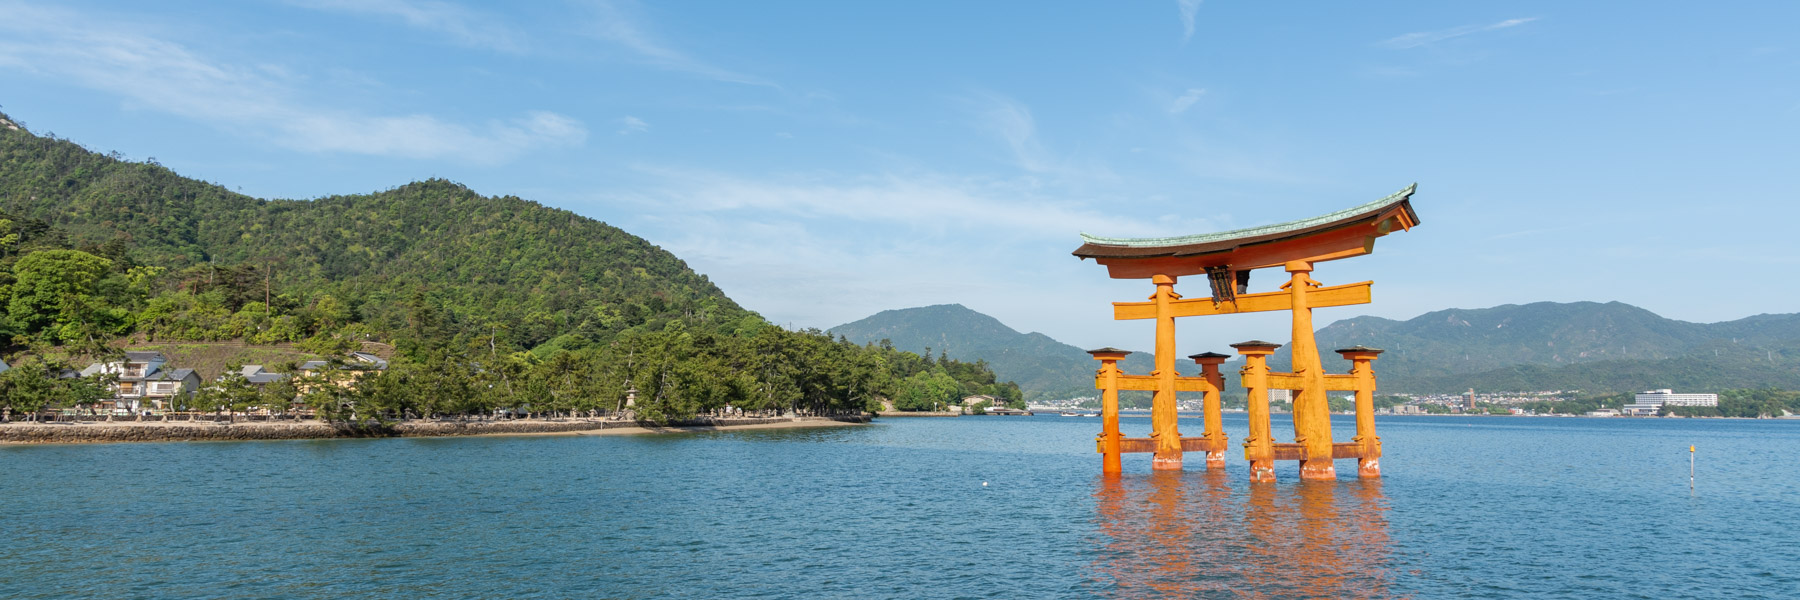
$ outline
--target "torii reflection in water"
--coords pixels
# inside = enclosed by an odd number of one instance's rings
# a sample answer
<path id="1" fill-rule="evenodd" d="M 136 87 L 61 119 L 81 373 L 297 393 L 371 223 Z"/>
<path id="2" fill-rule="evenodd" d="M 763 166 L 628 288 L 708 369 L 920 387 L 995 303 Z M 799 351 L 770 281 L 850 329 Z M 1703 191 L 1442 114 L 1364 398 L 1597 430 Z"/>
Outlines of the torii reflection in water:
<path id="1" fill-rule="evenodd" d="M 1144 475 L 1102 476 L 1094 480 L 1099 534 L 1092 584 L 1096 593 L 1104 597 L 1299 598 L 1356 598 L 1389 597 L 1391 566 L 1386 504 L 1379 479 L 1300 483 L 1295 486 L 1252 485 L 1233 489 L 1223 469 L 1199 473 L 1153 472 Z"/>

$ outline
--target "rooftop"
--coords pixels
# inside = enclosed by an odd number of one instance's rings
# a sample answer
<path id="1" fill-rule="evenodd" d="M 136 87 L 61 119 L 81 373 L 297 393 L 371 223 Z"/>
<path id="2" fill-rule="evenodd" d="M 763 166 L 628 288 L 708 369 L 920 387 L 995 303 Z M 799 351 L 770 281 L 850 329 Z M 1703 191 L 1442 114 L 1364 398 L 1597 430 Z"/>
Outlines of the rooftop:
<path id="1" fill-rule="evenodd" d="M 1196 274 L 1212 269 L 1240 271 L 1279 265 L 1292 260 L 1322 261 L 1365 254 L 1372 250 L 1373 240 L 1395 229 L 1408 229 L 1420 222 L 1409 202 L 1417 187 L 1416 183 L 1381 199 L 1311 218 L 1244 229 L 1172 237 L 1118 238 L 1081 234 L 1084 243 L 1072 253 L 1079 258 L 1091 258 L 1110 268 L 1114 278 L 1139 278 L 1157 274 L 1176 276 Z"/>

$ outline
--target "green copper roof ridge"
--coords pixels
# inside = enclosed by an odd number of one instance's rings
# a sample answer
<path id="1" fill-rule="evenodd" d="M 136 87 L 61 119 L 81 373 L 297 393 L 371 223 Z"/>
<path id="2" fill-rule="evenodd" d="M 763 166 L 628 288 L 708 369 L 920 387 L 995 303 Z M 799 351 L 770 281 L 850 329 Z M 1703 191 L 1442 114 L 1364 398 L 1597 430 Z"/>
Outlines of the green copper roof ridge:
<path id="1" fill-rule="evenodd" d="M 1141 247 L 1155 247 L 1199 244 L 1235 238 L 1267 235 L 1299 230 L 1382 208 L 1408 199 L 1416 191 L 1416 182 L 1403 189 L 1378 200 L 1354 207 L 1310 218 L 1276 224 L 1219 232 L 1155 238 L 1114 238 L 1095 236 L 1084 233 L 1080 234 L 1085 243 L 1106 246 Z"/>

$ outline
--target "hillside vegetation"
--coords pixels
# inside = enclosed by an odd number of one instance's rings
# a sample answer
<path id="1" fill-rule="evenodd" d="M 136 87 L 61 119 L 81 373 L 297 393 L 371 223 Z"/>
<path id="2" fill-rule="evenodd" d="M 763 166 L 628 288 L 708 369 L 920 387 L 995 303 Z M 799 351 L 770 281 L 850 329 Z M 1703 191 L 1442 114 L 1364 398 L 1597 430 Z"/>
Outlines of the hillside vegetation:
<path id="1" fill-rule="evenodd" d="M 605 223 L 514 197 L 486 197 L 444 179 L 413 183 L 382 192 L 304 200 L 261 200 L 180 176 L 156 164 L 131 162 L 89 151 L 68 141 L 0 128 L 0 206 L 22 237 L 20 251 L 53 247 L 83 248 L 116 262 L 120 272 L 139 266 L 161 267 L 170 286 L 223 291 L 226 310 L 235 312 L 251 301 L 264 300 L 265 284 L 287 296 L 270 302 L 312 310 L 326 317 L 353 316 L 380 334 L 399 334 L 421 325 L 408 321 L 420 310 L 435 311 L 441 333 L 468 338 L 500 337 L 520 347 L 534 347 L 565 335 L 564 343 L 601 341 L 629 329 L 657 330 L 670 321 L 726 322 L 751 316 L 673 254 Z M 176 314 L 145 330 L 150 336 L 190 339 L 203 336 Z M 192 313 L 191 303 L 179 300 L 159 312 Z"/>
<path id="2" fill-rule="evenodd" d="M 392 343 L 395 368 L 353 387 L 324 386 L 306 401 L 328 417 L 362 419 L 450 413 L 599 411 L 621 409 L 628 390 L 639 390 L 637 414 L 657 419 L 678 418 L 729 406 L 758 410 L 851 411 L 899 396 L 931 404 L 983 392 L 1017 402 L 1019 391 L 981 366 L 837 340 L 818 331 L 788 332 L 743 309 L 673 254 L 605 223 L 517 198 L 483 196 L 447 180 L 417 182 L 375 193 L 302 200 L 263 200 L 178 175 L 154 162 L 133 162 L 19 128 L 0 114 L 0 341 L 7 359 L 24 366 L 0 381 L 0 403 L 21 410 L 93 399 L 92 385 L 75 390 L 37 381 L 55 373 L 57 357 L 106 355 L 125 345 L 186 350 L 182 343 L 236 340 L 271 352 L 237 352 L 229 356 L 273 359 L 340 355 L 369 341 Z M 201 398 L 233 405 L 272 400 L 238 388 L 241 398 Z"/>

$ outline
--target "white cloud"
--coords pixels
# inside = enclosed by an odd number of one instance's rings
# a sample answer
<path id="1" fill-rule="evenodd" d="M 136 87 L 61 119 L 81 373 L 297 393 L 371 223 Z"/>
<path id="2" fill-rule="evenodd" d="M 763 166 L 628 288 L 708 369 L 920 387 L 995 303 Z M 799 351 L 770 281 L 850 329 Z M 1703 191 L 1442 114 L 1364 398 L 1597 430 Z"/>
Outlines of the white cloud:
<path id="1" fill-rule="evenodd" d="M 643 133 L 648 132 L 650 128 L 650 124 L 634 116 L 627 116 L 621 119 L 622 128 L 616 132 L 620 135 L 628 135 L 634 133 Z"/>
<path id="2" fill-rule="evenodd" d="M 1020 168 L 1034 172 L 1044 172 L 1050 170 L 1050 160 L 1047 153 L 1037 138 L 1035 120 L 1029 108 L 1022 103 L 996 94 L 986 94 L 976 97 L 979 127 L 1000 138 L 1012 152 L 1015 162 Z"/>
<path id="3" fill-rule="evenodd" d="M 1195 18 L 1197 11 L 1203 0 L 1178 0 L 1176 1 L 1184 31 L 1183 42 L 1187 42 L 1193 35 L 1195 28 Z"/>
<path id="4" fill-rule="evenodd" d="M 632 52 L 645 62 L 653 66 L 718 81 L 760 86 L 781 87 L 766 79 L 726 70 L 694 58 L 669 46 L 656 38 L 629 10 L 612 1 L 601 0 L 591 3 L 596 15 L 587 33 L 597 39 L 615 44 Z"/>
<path id="5" fill-rule="evenodd" d="M 395 18 L 412 27 L 446 34 L 461 44 L 512 53 L 524 52 L 526 36 L 499 23 L 493 15 L 479 13 L 451 3 L 431 0 L 287 0 L 289 4 L 317 10 Z"/>
<path id="6" fill-rule="evenodd" d="M 834 219 L 936 230 L 968 228 L 1008 235 L 1070 237 L 1081 231 L 1119 235 L 1145 235 L 1167 231 L 1171 224 L 1124 219 L 1082 207 L 1081 203 L 1045 196 L 1032 181 L 957 178 L 928 173 L 885 174 L 862 177 L 791 176 L 761 181 L 699 170 L 641 166 L 637 170 L 665 181 L 651 192 L 632 198 L 632 204 L 654 211 L 660 207 L 674 213 L 686 211 L 756 214 L 778 213 L 801 219 Z M 1202 230 L 1207 226 L 1204 220 L 1192 219 L 1179 224 Z"/>
<path id="7" fill-rule="evenodd" d="M 206 57 L 182 45 L 139 32 L 136 27 L 106 21 L 91 14 L 0 3 L 8 18 L 0 21 L 0 65 L 120 96 L 132 107 L 166 113 L 265 138 L 284 147 L 311 152 L 333 152 L 426 159 L 448 159 L 478 163 L 502 162 L 535 147 L 578 145 L 586 140 L 586 130 L 578 120 L 551 112 L 533 111 L 512 119 L 494 119 L 478 125 L 451 122 L 424 114 L 376 115 L 303 102 L 301 78 L 275 65 L 236 64 Z"/>
<path id="8" fill-rule="evenodd" d="M 1184 214 L 1173 218 L 1142 219 L 1122 217 L 1100 208 L 1115 205 L 1101 200 L 1048 193 L 1030 180 L 954 177 L 925 171 L 859 176 L 820 173 L 764 177 L 745 177 L 691 169 L 639 166 L 635 169 L 652 181 L 635 192 L 609 195 L 604 200 L 639 222 L 627 227 L 672 251 L 715 280 L 733 298 L 780 324 L 828 327 L 891 308 L 955 302 L 1046 327 L 1075 314 L 1095 313 L 1095 322 L 1104 324 L 1111 283 L 1096 265 L 1069 257 L 1082 232 L 1129 236 L 1163 235 L 1220 229 L 1217 223 Z"/>
<path id="9" fill-rule="evenodd" d="M 1535 21 L 1537 17 L 1510 19 L 1487 25 L 1468 25 L 1435 31 L 1408 33 L 1378 42 L 1376 45 L 1393 49 L 1408 49 L 1433 44 L 1445 40 L 1477 33 L 1509 28 Z"/>
<path id="10" fill-rule="evenodd" d="M 1172 102 L 1169 108 L 1169 112 L 1173 114 L 1180 114 L 1186 111 L 1206 93 L 1206 90 L 1198 88 L 1189 88 Z"/>

